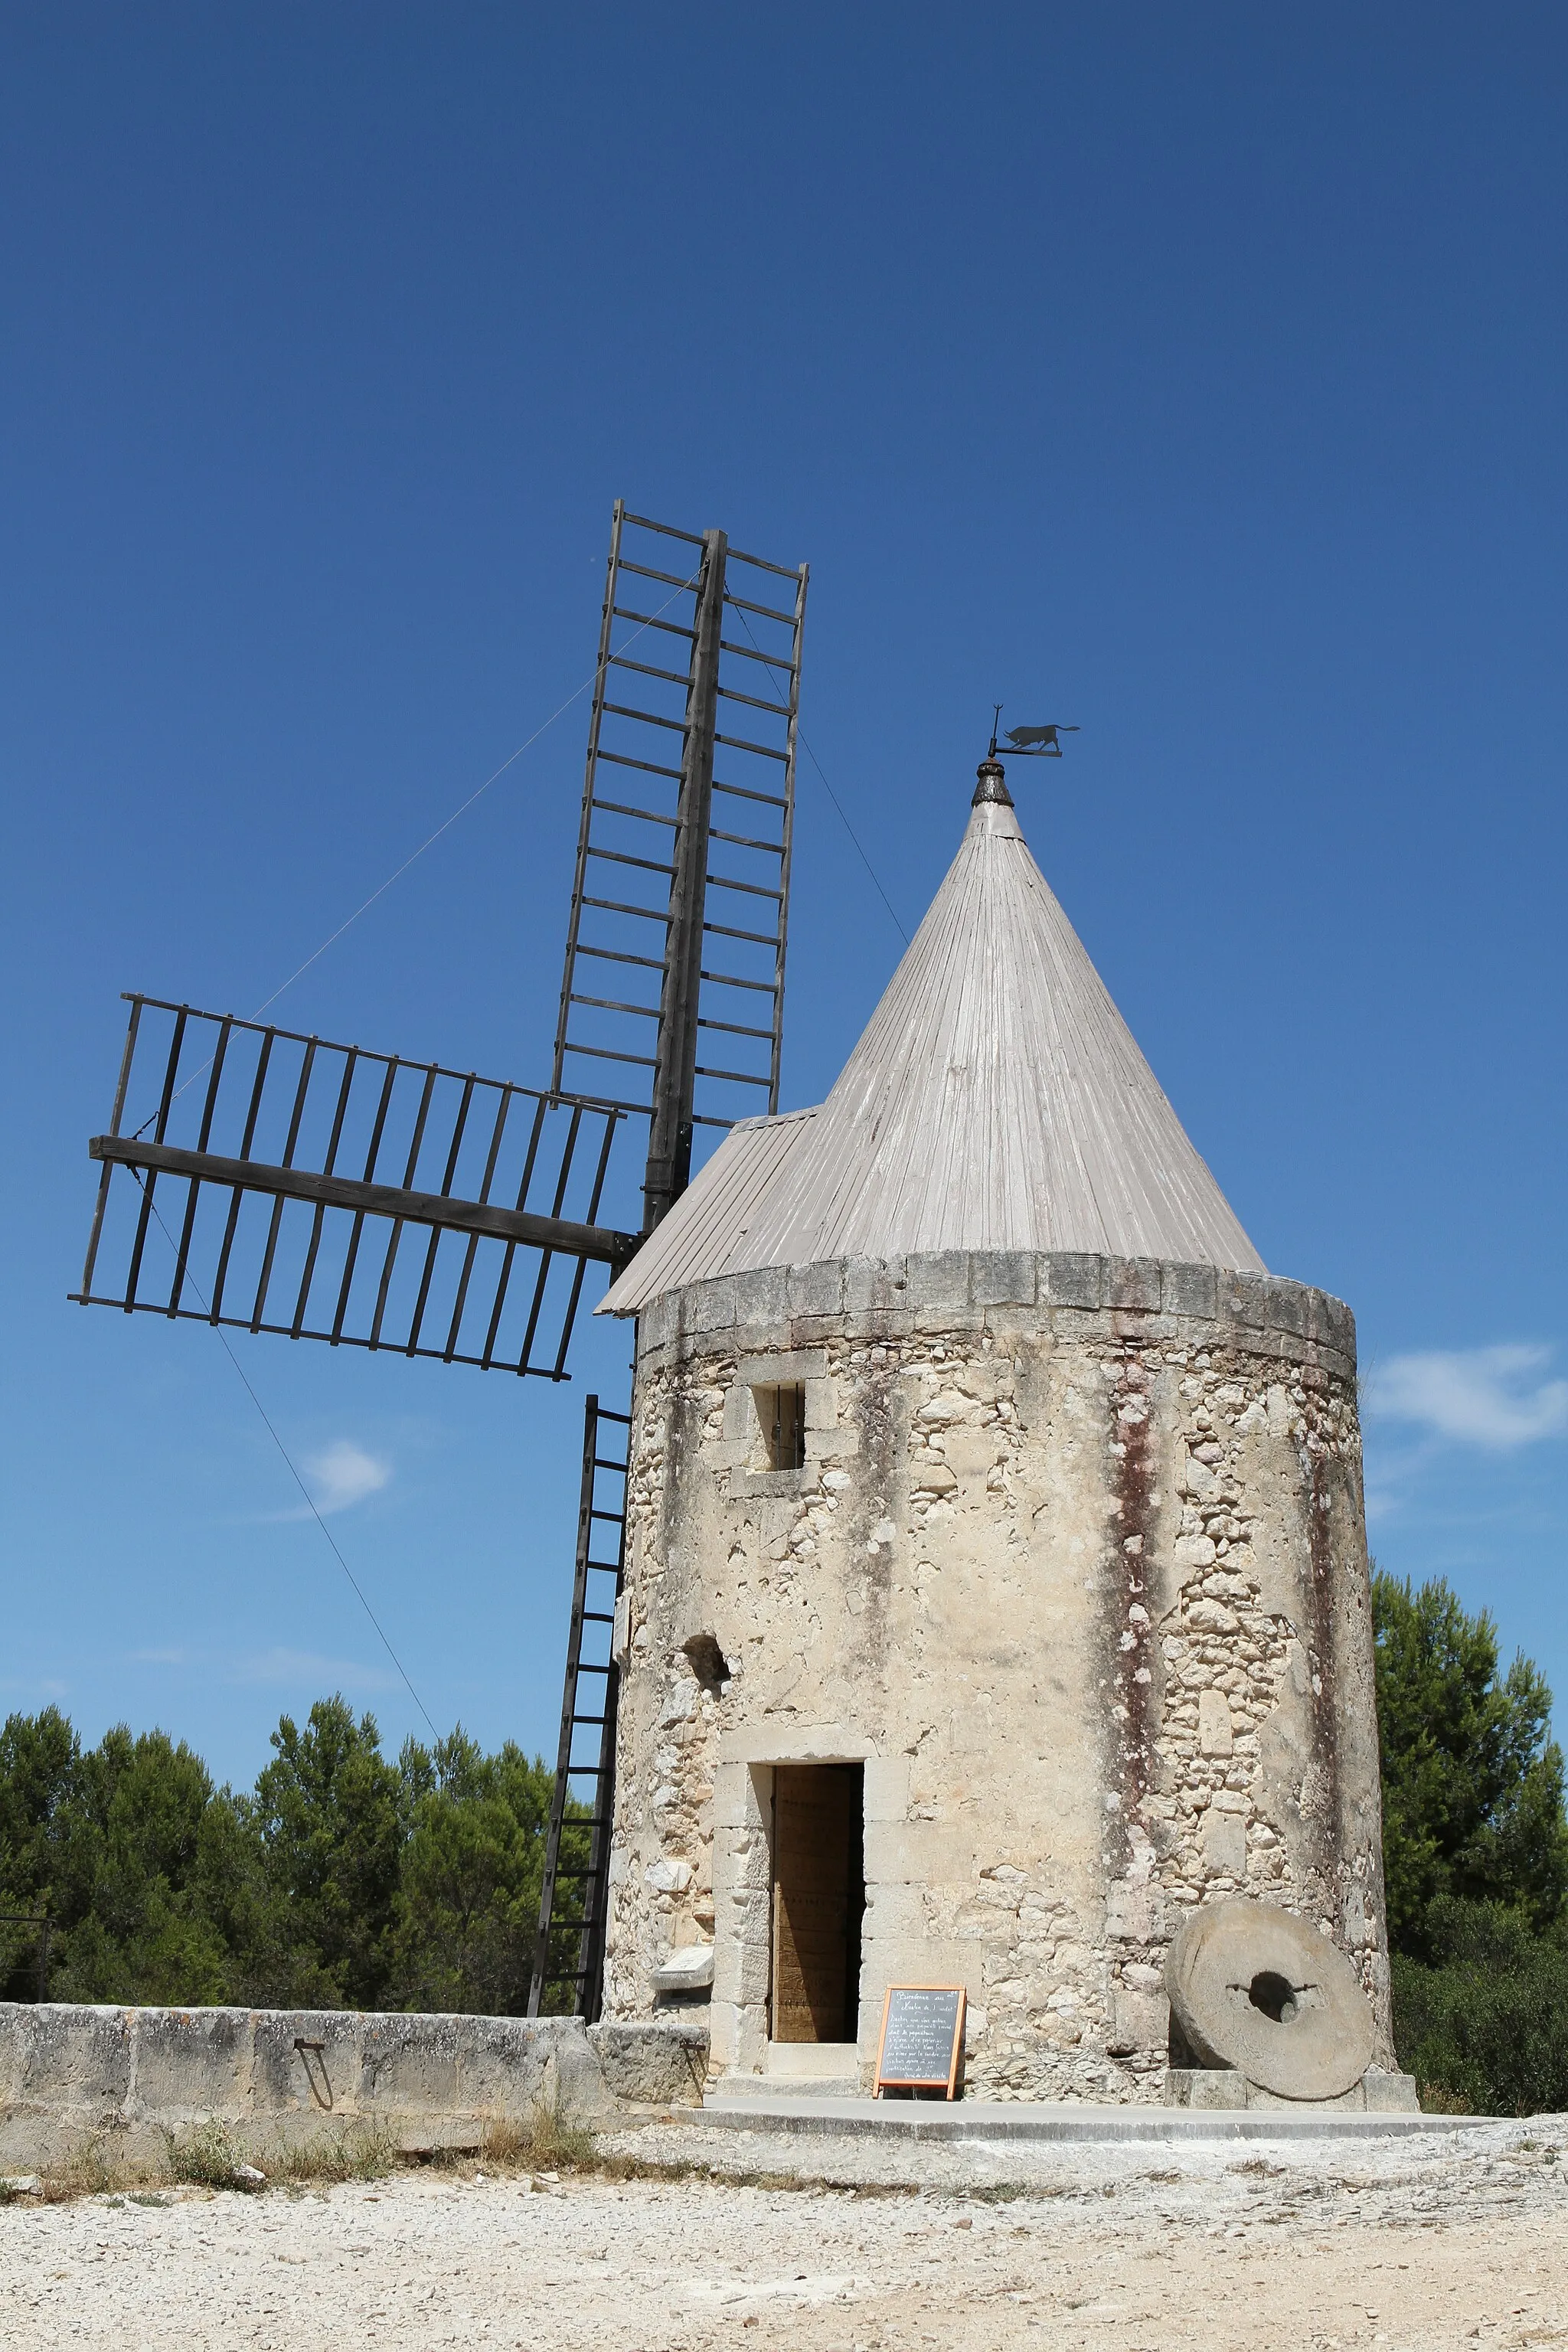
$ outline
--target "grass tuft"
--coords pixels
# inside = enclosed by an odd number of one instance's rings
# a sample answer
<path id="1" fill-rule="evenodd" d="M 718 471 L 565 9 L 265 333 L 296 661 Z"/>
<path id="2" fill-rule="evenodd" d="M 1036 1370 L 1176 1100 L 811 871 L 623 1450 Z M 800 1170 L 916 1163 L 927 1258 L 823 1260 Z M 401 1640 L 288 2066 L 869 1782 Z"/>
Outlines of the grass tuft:
<path id="1" fill-rule="evenodd" d="M 279 2147 L 269 2160 L 260 2159 L 270 2184 L 287 2187 L 383 2179 L 400 2168 L 404 2158 L 384 2125 L 367 2122 L 353 2131 L 333 2138 L 325 2137 L 291 2147 Z"/>
<path id="2" fill-rule="evenodd" d="M 145 2173 L 136 2167 L 128 2167 L 113 2137 L 102 2134 L 79 2145 L 62 2163 L 40 2175 L 39 2195 L 48 2204 L 70 2202 L 86 2196 L 100 2195 L 141 2182 Z"/>
<path id="3" fill-rule="evenodd" d="M 216 2189 L 237 2187 L 236 2168 L 242 2160 L 226 2126 L 215 2119 L 183 2132 L 163 2129 L 169 2177 L 176 2182 Z"/>
<path id="4" fill-rule="evenodd" d="M 1463 2115 L 1475 2112 L 1471 2101 L 1449 2089 L 1441 2084 L 1419 2080 L 1417 2084 L 1417 2095 L 1421 2109 L 1424 2113 Z"/>
<path id="5" fill-rule="evenodd" d="M 50 2204 L 67 2203 L 89 2196 L 120 2193 L 137 2205 L 166 2205 L 173 2186 L 254 2194 L 273 2187 L 289 2189 L 384 2179 L 404 2161 L 395 2141 L 383 2126 L 367 2123 L 340 2136 L 323 2136 L 292 2147 L 280 2138 L 262 2145 L 251 2132 L 237 2139 L 228 2126 L 215 2118 L 182 2130 L 164 2128 L 163 2161 L 130 2161 L 112 2133 L 81 2143 L 65 2161 L 42 2176 L 36 2194 Z M 244 2178 L 238 2168 L 248 2164 L 265 2175 L 260 2182 Z"/>

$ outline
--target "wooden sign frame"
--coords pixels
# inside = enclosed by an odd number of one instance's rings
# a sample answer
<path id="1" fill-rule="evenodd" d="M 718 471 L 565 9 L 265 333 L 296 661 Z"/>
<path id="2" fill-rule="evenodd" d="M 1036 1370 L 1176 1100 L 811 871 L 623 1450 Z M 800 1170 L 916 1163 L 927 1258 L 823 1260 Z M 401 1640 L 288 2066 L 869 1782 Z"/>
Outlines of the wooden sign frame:
<path id="1" fill-rule="evenodd" d="M 885 2090 L 939 2090 L 948 2101 L 953 2101 L 963 2056 L 967 2007 L 966 1987 L 949 1983 L 920 1982 L 890 1985 L 886 1989 L 878 2050 L 873 2097 L 880 2099 Z M 948 2070 L 945 2075 L 887 2075 L 884 2071 L 884 2055 L 894 1996 L 900 1993 L 928 1990 L 958 1995 L 955 2021 Z"/>

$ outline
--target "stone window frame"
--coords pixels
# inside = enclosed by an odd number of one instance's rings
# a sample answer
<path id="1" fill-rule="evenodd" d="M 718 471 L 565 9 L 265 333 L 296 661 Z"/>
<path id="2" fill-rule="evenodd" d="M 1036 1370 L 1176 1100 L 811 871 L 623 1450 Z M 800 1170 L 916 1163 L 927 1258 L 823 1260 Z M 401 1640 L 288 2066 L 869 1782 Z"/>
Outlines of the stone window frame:
<path id="1" fill-rule="evenodd" d="M 837 1427 L 837 1400 L 826 1348 L 773 1350 L 740 1359 L 725 1397 L 721 1435 L 710 1450 L 715 1467 L 729 1472 L 728 1490 L 731 1498 L 799 1497 L 814 1491 L 827 1463 L 844 1449 Z M 805 1464 L 800 1469 L 765 1470 L 753 1466 L 759 1434 L 753 1390 L 798 1385 L 805 1391 Z"/>

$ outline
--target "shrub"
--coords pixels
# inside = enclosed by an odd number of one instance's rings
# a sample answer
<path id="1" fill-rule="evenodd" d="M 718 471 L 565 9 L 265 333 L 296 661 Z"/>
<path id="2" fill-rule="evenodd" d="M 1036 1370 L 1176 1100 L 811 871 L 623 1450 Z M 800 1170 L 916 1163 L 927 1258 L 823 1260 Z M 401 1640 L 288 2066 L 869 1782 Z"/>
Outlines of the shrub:
<path id="1" fill-rule="evenodd" d="M 1426 1921 L 1430 1963 L 1395 1952 L 1393 1962 L 1396 2037 L 1401 2064 L 1416 2078 L 1423 2105 L 1437 2111 L 1516 2116 L 1568 2110 L 1568 1948 L 1559 1936 L 1538 1934 L 1526 1916 L 1504 1906 L 1439 1897 L 1432 1906 Z"/>

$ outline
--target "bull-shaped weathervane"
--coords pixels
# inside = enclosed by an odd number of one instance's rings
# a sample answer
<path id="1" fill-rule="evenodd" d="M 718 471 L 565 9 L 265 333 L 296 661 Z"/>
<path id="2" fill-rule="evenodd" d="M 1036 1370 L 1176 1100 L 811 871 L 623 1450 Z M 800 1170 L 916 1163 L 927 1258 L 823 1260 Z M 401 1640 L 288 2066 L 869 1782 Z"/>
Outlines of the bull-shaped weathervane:
<path id="1" fill-rule="evenodd" d="M 1019 727 L 1006 731 L 1005 741 L 1011 754 L 1020 756 L 1062 757 L 1062 749 L 1059 740 L 1060 733 L 1081 731 L 1079 727 L 1057 723 Z M 988 755 L 994 761 L 998 755 L 998 733 L 1001 705 L 994 706 L 994 723 Z"/>

